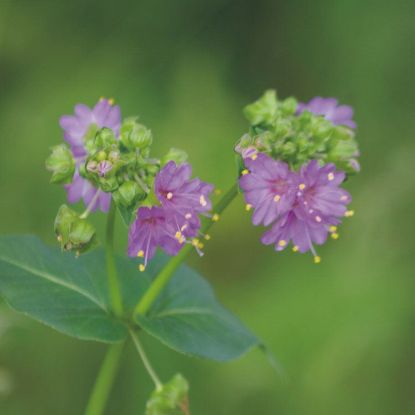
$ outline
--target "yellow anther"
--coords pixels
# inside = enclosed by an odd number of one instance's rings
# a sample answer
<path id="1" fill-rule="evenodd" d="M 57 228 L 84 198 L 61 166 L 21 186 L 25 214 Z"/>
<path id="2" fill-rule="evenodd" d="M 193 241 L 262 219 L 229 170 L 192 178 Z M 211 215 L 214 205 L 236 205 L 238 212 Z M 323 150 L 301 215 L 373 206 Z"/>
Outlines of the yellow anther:
<path id="1" fill-rule="evenodd" d="M 172 192 L 168 192 L 166 196 L 167 198 L 167 199 L 171 200 L 173 197 L 173 193 Z"/>
<path id="2" fill-rule="evenodd" d="M 323 219 L 319 216 L 317 216 L 316 215 L 315 220 L 320 223 L 322 220 Z"/>
<path id="3" fill-rule="evenodd" d="M 332 233 L 331 235 L 332 239 L 337 240 L 339 238 L 339 234 L 337 233 Z"/>
<path id="4" fill-rule="evenodd" d="M 278 243 L 279 246 L 281 247 L 285 247 L 287 244 L 288 243 L 284 240 L 280 240 Z"/>
<path id="5" fill-rule="evenodd" d="M 204 244 L 201 242 L 199 242 L 197 246 L 199 249 L 203 249 L 204 248 Z"/>
<path id="6" fill-rule="evenodd" d="M 249 170 L 247 169 L 243 169 L 245 170 L 242 170 L 241 174 L 244 175 L 245 175 L 249 174 Z"/>
<path id="7" fill-rule="evenodd" d="M 102 101 L 106 98 L 102 96 L 101 96 L 99 99 L 99 101 Z"/>
<path id="8" fill-rule="evenodd" d="M 218 195 L 222 194 L 222 190 L 220 189 L 215 189 L 214 193 L 216 194 L 214 195 Z"/>
<path id="9" fill-rule="evenodd" d="M 257 158 L 257 154 L 253 154 L 251 157 L 252 160 L 256 160 Z"/>
<path id="10" fill-rule="evenodd" d="M 348 196 L 346 195 L 342 195 L 340 199 L 342 201 L 346 201 L 348 198 Z"/>
<path id="11" fill-rule="evenodd" d="M 212 237 L 208 234 L 207 233 L 204 237 L 205 240 L 210 240 L 211 238 Z"/>
<path id="12" fill-rule="evenodd" d="M 145 265 L 141 264 L 140 263 L 138 268 L 140 272 L 144 272 L 145 270 Z"/>
<path id="13" fill-rule="evenodd" d="M 277 194 L 278 195 L 275 195 L 273 200 L 276 202 L 279 202 L 281 198 L 281 196 Z"/>
<path id="14" fill-rule="evenodd" d="M 314 263 L 317 264 L 321 262 L 321 257 L 319 256 L 314 256 Z"/>
<path id="15" fill-rule="evenodd" d="M 306 186 L 304 183 L 302 183 L 298 186 L 300 190 L 304 190 Z"/>
<path id="16" fill-rule="evenodd" d="M 250 204 L 246 204 L 245 209 L 247 210 L 245 211 L 250 211 L 252 209 L 252 205 Z"/>
<path id="17" fill-rule="evenodd" d="M 296 244 L 292 249 L 293 252 L 298 252 L 299 250 L 299 248 Z"/>
<path id="18" fill-rule="evenodd" d="M 352 217 L 354 214 L 355 213 L 354 210 L 350 210 L 346 211 L 344 216 L 347 217 Z"/>
<path id="19" fill-rule="evenodd" d="M 334 180 L 334 176 L 335 177 L 333 173 L 331 171 L 327 176 L 329 181 L 330 181 Z"/>
<path id="20" fill-rule="evenodd" d="M 202 206 L 206 206 L 207 204 L 207 202 L 204 196 L 205 195 L 200 195 L 200 197 L 199 201 Z"/>
<path id="21" fill-rule="evenodd" d="M 139 250 L 137 254 L 137 257 L 144 257 L 144 251 L 143 250 Z"/>
<path id="22" fill-rule="evenodd" d="M 182 238 L 182 233 L 179 231 L 177 231 L 175 235 L 175 238 L 180 241 Z"/>
<path id="23" fill-rule="evenodd" d="M 111 97 L 108 101 L 109 104 L 112 105 L 114 104 L 114 99 L 112 98 Z"/>
<path id="24" fill-rule="evenodd" d="M 193 240 L 192 238 L 192 245 L 196 247 L 198 247 L 198 246 L 200 242 L 198 238 L 194 238 Z"/>
<path id="25" fill-rule="evenodd" d="M 188 219 L 189 219 L 193 216 L 192 215 L 191 213 L 187 213 L 186 215 L 185 213 L 185 218 Z"/>
<path id="26" fill-rule="evenodd" d="M 215 213 L 212 217 L 212 221 L 214 222 L 218 222 L 220 218 L 219 214 Z"/>
<path id="27" fill-rule="evenodd" d="M 188 226 L 188 224 L 184 224 L 181 228 L 181 231 L 184 231 Z"/>
<path id="28" fill-rule="evenodd" d="M 330 226 L 329 229 L 329 231 L 334 233 L 335 232 L 337 231 L 337 226 Z"/>

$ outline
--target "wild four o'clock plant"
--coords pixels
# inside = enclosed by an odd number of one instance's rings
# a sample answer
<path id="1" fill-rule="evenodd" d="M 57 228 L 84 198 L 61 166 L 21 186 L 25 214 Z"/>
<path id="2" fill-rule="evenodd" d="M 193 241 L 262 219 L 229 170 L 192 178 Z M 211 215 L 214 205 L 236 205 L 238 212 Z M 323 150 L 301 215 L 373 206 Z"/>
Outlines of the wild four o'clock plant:
<path id="1" fill-rule="evenodd" d="M 125 340 L 130 336 L 156 387 L 146 406 L 146 415 L 189 414 L 188 382 L 179 373 L 166 383 L 162 382 L 152 367 L 140 341 L 141 332 L 145 331 L 178 352 L 223 361 L 233 359 L 262 343 L 240 321 L 218 303 L 208 283 L 193 270 L 182 264 L 191 251 L 203 255 L 203 246 L 210 238 L 208 231 L 240 191 L 246 202 L 246 210 L 252 210 L 252 224 L 267 227 L 260 241 L 280 251 L 290 246 L 294 252 L 311 252 L 317 264 L 321 261 L 316 246 L 324 243 L 329 235 L 334 239 L 339 238 L 338 228 L 343 218 L 354 215 L 348 208 L 352 196 L 342 187 L 346 178 L 359 171 L 358 154 L 352 108 L 339 104 L 335 99 L 318 97 L 303 105 L 292 98 L 278 100 L 275 91 L 267 91 L 260 99 L 244 108 L 250 127 L 235 146 L 238 174 L 229 190 L 213 205 L 214 186 L 192 176 L 192 169 L 183 150 L 172 149 L 160 159 L 151 153 L 152 132 L 135 118 L 122 119 L 120 108 L 109 99 L 101 99 L 92 109 L 82 104 L 76 104 L 74 114 L 60 117 L 65 142 L 53 148 L 45 165 L 52 175 L 51 182 L 64 185 L 69 205 L 83 200 L 84 212 L 77 212 L 65 204 L 60 207 L 55 222 L 55 231 L 61 250 L 49 248 L 34 236 L 9 236 L 0 238 L 0 292 L 10 305 L 59 331 L 83 340 L 94 340 L 111 344 L 86 407 L 85 415 L 98 415 L 103 413 Z M 117 211 L 128 228 L 128 251 L 123 255 L 115 256 L 113 246 L 115 218 Z M 105 250 L 95 249 L 99 242 L 89 216 L 97 209 L 107 214 Z"/>

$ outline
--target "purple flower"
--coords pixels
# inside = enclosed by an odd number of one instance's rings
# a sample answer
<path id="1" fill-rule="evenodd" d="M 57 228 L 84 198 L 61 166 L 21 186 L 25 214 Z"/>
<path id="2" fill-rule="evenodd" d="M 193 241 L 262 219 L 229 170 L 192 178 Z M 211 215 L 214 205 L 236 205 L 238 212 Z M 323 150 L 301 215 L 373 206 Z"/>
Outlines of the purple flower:
<path id="1" fill-rule="evenodd" d="M 351 128 L 356 128 L 356 125 L 352 118 L 353 118 L 353 110 L 351 106 L 345 105 L 338 105 L 338 101 L 334 98 L 329 98 L 315 97 L 307 103 L 299 103 L 297 109 L 297 114 L 300 114 L 305 111 L 308 111 L 318 115 L 322 115 L 322 116 L 336 125 L 344 125 Z"/>
<path id="2" fill-rule="evenodd" d="M 60 125 L 64 131 L 64 138 L 70 145 L 78 166 L 71 184 L 65 186 L 69 203 L 76 203 L 82 198 L 89 211 L 94 211 L 98 208 L 105 212 L 109 210 L 111 195 L 93 187 L 88 181 L 80 176 L 78 172 L 79 165 L 84 161 L 87 154 L 84 145 L 84 138 L 91 125 L 95 125 L 99 128 L 107 127 L 112 129 L 117 137 L 118 136 L 121 123 L 121 115 L 119 106 L 113 106 L 111 100 L 104 99 L 100 99 L 92 110 L 84 104 L 75 105 L 75 115 L 65 115 L 60 118 Z M 112 167 L 107 164 L 97 167 L 100 175 L 104 176 Z"/>
<path id="3" fill-rule="evenodd" d="M 172 223 L 168 220 L 168 216 L 164 208 L 156 206 L 150 207 L 139 207 L 137 214 L 137 218 L 130 228 L 128 239 L 128 254 L 132 257 L 139 257 L 144 259 L 144 264 L 140 264 L 140 270 L 144 271 L 148 262 L 155 254 L 157 247 L 161 247 L 168 255 L 177 255 L 182 246 L 175 236 L 175 229 Z"/>
<path id="4" fill-rule="evenodd" d="M 295 173 L 291 172 L 287 164 L 273 159 L 267 155 L 260 153 L 244 160 L 245 166 L 250 170 L 244 170 L 239 181 L 240 186 L 244 193 L 247 204 L 247 209 L 254 208 L 253 221 L 254 225 L 262 224 L 267 226 L 273 222 L 280 216 L 288 211 L 292 208 L 296 196 L 297 186 L 297 177 Z"/>
<path id="5" fill-rule="evenodd" d="M 75 113 L 74 115 L 65 115 L 60 118 L 60 125 L 64 132 L 64 138 L 70 145 L 75 157 L 83 157 L 87 155 L 84 147 L 84 138 L 91 125 L 96 125 L 99 129 L 105 127 L 112 129 L 117 137 L 118 136 L 121 123 L 121 119 L 120 106 L 112 106 L 112 100 L 100 99 L 93 109 L 83 104 L 77 104 L 74 109 Z"/>
<path id="6" fill-rule="evenodd" d="M 336 240 L 338 236 L 336 227 L 344 216 L 351 216 L 354 211 L 348 211 L 346 206 L 351 202 L 351 196 L 347 191 L 339 187 L 344 180 L 345 176 L 344 172 L 337 171 L 333 163 L 320 167 L 317 160 L 312 160 L 301 168 L 298 174 L 298 186 L 295 201 L 291 209 L 286 214 L 279 217 L 270 230 L 263 235 L 262 240 L 263 244 L 275 244 L 276 250 L 283 250 L 291 240 L 295 250 L 302 252 L 311 251 L 315 257 L 316 262 L 320 261 L 312 244 L 322 245 L 325 241 L 329 232 Z"/>

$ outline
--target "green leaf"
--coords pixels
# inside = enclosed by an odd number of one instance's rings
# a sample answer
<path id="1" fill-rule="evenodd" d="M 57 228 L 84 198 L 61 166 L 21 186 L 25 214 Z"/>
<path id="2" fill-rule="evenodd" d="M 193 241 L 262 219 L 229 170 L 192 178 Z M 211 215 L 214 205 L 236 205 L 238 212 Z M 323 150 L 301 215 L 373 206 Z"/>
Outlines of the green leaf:
<path id="1" fill-rule="evenodd" d="M 179 269 L 146 316 L 136 316 L 138 324 L 146 331 L 174 350 L 187 354 L 222 361 L 232 360 L 242 355 L 255 346 L 260 345 L 259 341 L 237 318 L 218 303 L 211 288 L 207 282 L 193 270 L 183 264 Z"/>
<path id="2" fill-rule="evenodd" d="M 45 246 L 38 238 L 31 236 L 2 236 L 0 240 L 0 292 L 10 306 L 61 332 L 81 339 L 108 342 L 116 342 L 125 338 L 127 334 L 125 326 L 110 315 L 105 285 L 106 278 L 105 261 L 102 252 L 95 252 L 82 258 L 76 259 L 73 254 L 62 253 L 57 249 L 51 249 Z"/>

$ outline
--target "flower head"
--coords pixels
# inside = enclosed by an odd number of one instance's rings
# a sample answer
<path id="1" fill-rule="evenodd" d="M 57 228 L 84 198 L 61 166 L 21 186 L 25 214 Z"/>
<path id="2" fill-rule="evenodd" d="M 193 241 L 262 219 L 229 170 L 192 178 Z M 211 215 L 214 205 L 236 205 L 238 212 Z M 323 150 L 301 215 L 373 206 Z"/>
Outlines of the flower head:
<path id="1" fill-rule="evenodd" d="M 290 241 L 294 244 L 294 251 L 306 252 L 310 250 L 316 258 L 316 262 L 319 262 L 319 258 L 312 244 L 322 245 L 330 232 L 335 240 L 338 236 L 337 227 L 342 217 L 351 215 L 351 211 L 347 210 L 346 206 L 351 202 L 351 195 L 346 191 L 339 187 L 345 177 L 344 173 L 336 170 L 334 164 L 328 164 L 321 167 L 315 159 L 301 168 L 298 174 L 298 186 L 295 200 L 290 210 L 285 214 L 279 217 L 270 230 L 263 235 L 262 242 L 267 245 L 274 244 L 276 250 L 280 251 L 286 248 Z"/>
<path id="2" fill-rule="evenodd" d="M 353 110 L 351 106 L 345 105 L 338 105 L 338 101 L 334 98 L 329 98 L 315 97 L 307 103 L 299 103 L 297 109 L 297 114 L 301 114 L 302 112 L 307 111 L 322 116 L 336 125 L 344 125 L 351 128 L 356 128 L 356 125 L 352 118 L 353 118 Z"/>
<path id="3" fill-rule="evenodd" d="M 148 262 L 155 254 L 157 247 L 161 247 L 168 255 L 176 255 L 181 248 L 181 244 L 175 237 L 175 230 L 171 222 L 169 221 L 164 208 L 157 206 L 150 207 L 139 207 L 136 219 L 130 228 L 128 239 L 128 254 L 132 257 L 139 257 L 144 259 L 144 264 L 140 266 L 140 270 L 144 270 Z"/>
<path id="4" fill-rule="evenodd" d="M 280 216 L 292 208 L 296 195 L 296 190 L 297 176 L 291 171 L 286 163 L 275 160 L 264 154 L 255 155 L 244 160 L 247 170 L 244 170 L 239 182 L 240 186 L 244 193 L 248 208 L 254 208 L 253 221 L 254 225 L 262 224 L 267 226 L 273 222 Z"/>
<path id="5" fill-rule="evenodd" d="M 65 186 L 69 203 L 76 203 L 82 198 L 89 211 L 94 211 L 99 208 L 106 213 L 109 208 L 111 199 L 111 195 L 96 188 L 87 180 L 79 175 L 79 166 L 85 160 L 87 153 L 84 140 L 90 128 L 93 126 L 100 128 L 106 127 L 111 128 L 118 137 L 121 121 L 120 106 L 113 106 L 111 100 L 104 99 L 100 99 L 92 110 L 84 104 L 75 105 L 75 115 L 65 115 L 60 118 L 60 125 L 64 131 L 64 138 L 70 144 L 73 155 L 77 162 L 77 167 L 71 183 Z M 110 171 L 112 167 L 109 162 L 105 161 L 96 166 L 99 176 L 103 176 Z"/>

